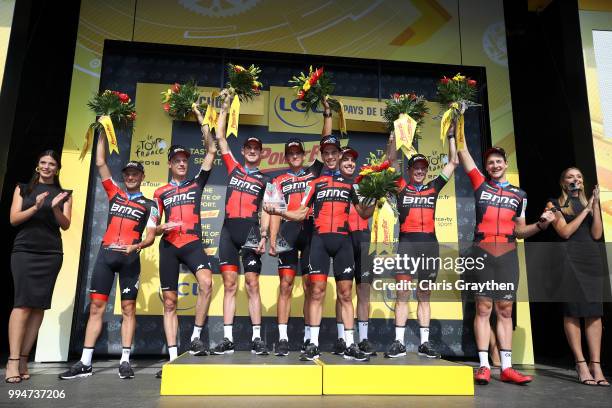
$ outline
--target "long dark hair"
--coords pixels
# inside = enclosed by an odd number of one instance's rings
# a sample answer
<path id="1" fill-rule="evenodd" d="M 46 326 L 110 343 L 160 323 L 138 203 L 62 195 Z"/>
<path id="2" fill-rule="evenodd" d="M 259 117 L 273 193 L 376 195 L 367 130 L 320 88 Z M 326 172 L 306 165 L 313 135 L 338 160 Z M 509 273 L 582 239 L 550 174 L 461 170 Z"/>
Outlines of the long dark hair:
<path id="1" fill-rule="evenodd" d="M 56 151 L 52 150 L 44 150 L 37 158 L 36 163 L 36 167 L 33 173 L 33 175 L 27 187 L 26 191 L 27 195 L 31 194 L 36 185 L 39 183 L 39 178 L 40 176 L 36 169 L 41 158 L 45 156 L 50 156 L 56 161 L 57 165 L 57 172 L 53 179 L 53 185 L 61 189 L 62 189 L 59 179 L 59 171 L 61 168 L 61 162 L 60 155 Z"/>

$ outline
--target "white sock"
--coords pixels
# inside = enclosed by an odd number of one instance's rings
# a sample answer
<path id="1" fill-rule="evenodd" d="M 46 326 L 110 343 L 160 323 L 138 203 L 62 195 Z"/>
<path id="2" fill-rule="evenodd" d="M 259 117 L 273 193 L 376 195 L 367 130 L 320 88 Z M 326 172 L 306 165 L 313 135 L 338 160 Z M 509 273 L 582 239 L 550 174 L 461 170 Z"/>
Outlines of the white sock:
<path id="1" fill-rule="evenodd" d="M 480 362 L 480 366 L 482 367 L 486 367 L 490 369 L 489 360 L 489 355 L 488 350 L 484 350 L 486 351 L 478 351 L 478 354 Z"/>
<path id="2" fill-rule="evenodd" d="M 339 339 L 343 339 L 345 336 L 344 324 L 342 323 L 337 322 L 337 335 Z"/>
<path id="3" fill-rule="evenodd" d="M 202 326 L 200 326 L 194 325 L 193 332 L 191 337 L 191 341 L 193 341 L 195 339 L 200 339 L 201 332 L 202 330 Z"/>
<path id="4" fill-rule="evenodd" d="M 310 339 L 311 343 L 317 346 L 319 345 L 319 334 L 320 326 L 310 326 Z"/>
<path id="5" fill-rule="evenodd" d="M 428 342 L 429 338 L 429 327 L 420 327 L 420 338 L 421 344 Z"/>
<path id="6" fill-rule="evenodd" d="M 404 344 L 405 332 L 406 328 L 405 326 L 395 326 L 396 337 L 395 340 L 399 341 L 403 346 Z"/>
<path id="7" fill-rule="evenodd" d="M 304 342 L 306 342 L 306 340 L 310 340 L 311 336 L 311 326 L 309 325 L 305 325 L 304 330 Z"/>
<path id="8" fill-rule="evenodd" d="M 178 350 L 177 346 L 168 346 L 169 360 L 172 361 L 178 357 Z"/>
<path id="9" fill-rule="evenodd" d="M 279 334 L 279 340 L 288 340 L 287 327 L 289 326 L 286 324 L 278 324 Z"/>
<path id="10" fill-rule="evenodd" d="M 345 340 L 347 347 L 349 347 L 354 344 L 354 329 L 345 329 Z"/>
<path id="11" fill-rule="evenodd" d="M 224 338 L 226 338 L 233 342 L 233 325 L 231 324 L 225 324 L 224 327 Z"/>
<path id="12" fill-rule="evenodd" d="M 80 360 L 85 366 L 89 366 L 91 365 L 94 348 L 92 347 L 84 347 L 82 351 L 82 355 Z"/>
<path id="13" fill-rule="evenodd" d="M 256 340 L 254 339 L 259 338 L 261 339 L 261 326 L 259 325 L 253 325 L 252 328 L 252 340 Z"/>
<path id="14" fill-rule="evenodd" d="M 512 366 L 512 351 L 510 350 L 504 350 L 500 349 L 499 351 L 501 360 L 501 369 L 503 370 Z"/>
<path id="15" fill-rule="evenodd" d="M 120 360 L 120 364 L 125 361 L 125 362 L 129 362 L 131 347 L 123 347 L 122 351 L 122 355 Z"/>
<path id="16" fill-rule="evenodd" d="M 362 341 L 368 339 L 368 321 L 358 321 L 358 325 L 359 337 L 360 341 Z"/>

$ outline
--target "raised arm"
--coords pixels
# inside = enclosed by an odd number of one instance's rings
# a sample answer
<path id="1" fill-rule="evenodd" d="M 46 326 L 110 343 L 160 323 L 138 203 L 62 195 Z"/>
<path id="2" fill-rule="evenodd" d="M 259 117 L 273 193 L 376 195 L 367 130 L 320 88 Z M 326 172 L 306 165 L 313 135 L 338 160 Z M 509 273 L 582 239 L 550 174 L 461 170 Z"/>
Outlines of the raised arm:
<path id="1" fill-rule="evenodd" d="M 467 145 L 467 141 L 466 140 L 462 149 L 458 151 L 458 157 L 460 162 L 461 162 L 466 173 L 470 173 L 475 167 L 476 169 L 476 165 L 468 149 Z M 454 123 L 453 125 L 453 129 L 455 127 Z"/>
<path id="2" fill-rule="evenodd" d="M 217 149 L 212 136 L 209 125 L 204 123 L 204 118 L 202 114 L 196 106 L 194 106 L 193 111 L 196 116 L 202 132 L 202 142 L 203 146 L 206 150 L 206 154 L 202 163 L 201 168 L 207 171 L 211 169 L 214 161 Z"/>
<path id="3" fill-rule="evenodd" d="M 332 133 L 332 114 L 330 106 L 327 100 L 328 99 L 324 99 L 322 103 L 324 108 L 323 116 L 323 120 L 322 137 L 329 135 Z"/>
<path id="4" fill-rule="evenodd" d="M 454 134 L 454 124 L 449 129 L 448 133 L 449 149 L 448 158 L 448 162 L 442 170 L 442 174 L 448 179 L 451 177 L 459 163 L 456 146 L 456 140 Z"/>
<path id="5" fill-rule="evenodd" d="M 386 148 L 386 154 L 387 158 L 392 166 L 397 170 L 395 171 L 400 171 L 399 164 L 397 158 L 397 149 L 394 131 L 391 131 L 388 140 Z"/>
<path id="6" fill-rule="evenodd" d="M 218 143 L 221 154 L 231 153 L 226 137 L 227 115 L 229 110 L 231 98 L 231 94 L 226 90 L 221 92 L 221 97 L 223 98 L 223 102 L 218 116 L 217 127 L 215 133 L 215 137 Z"/>
<path id="7" fill-rule="evenodd" d="M 106 143 L 105 139 L 102 135 L 98 135 L 98 138 L 96 152 L 96 165 L 102 181 L 110 179 L 112 175 L 106 161 Z"/>

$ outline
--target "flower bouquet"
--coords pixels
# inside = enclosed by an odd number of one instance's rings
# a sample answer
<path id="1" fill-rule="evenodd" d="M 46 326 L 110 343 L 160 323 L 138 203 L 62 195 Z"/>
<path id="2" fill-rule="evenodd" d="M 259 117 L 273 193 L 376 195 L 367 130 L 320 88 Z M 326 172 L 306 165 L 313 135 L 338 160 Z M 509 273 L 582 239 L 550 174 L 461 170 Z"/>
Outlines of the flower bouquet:
<path id="1" fill-rule="evenodd" d="M 192 80 L 183 85 L 176 83 L 165 91 L 161 93 L 162 97 L 162 104 L 164 111 L 166 111 L 171 118 L 178 120 L 183 120 L 194 113 L 192 111 L 194 104 L 202 112 L 206 111 L 207 106 L 206 102 L 197 104 L 200 97 L 196 82 Z"/>
<path id="2" fill-rule="evenodd" d="M 339 101 L 329 97 L 334 91 L 335 85 L 332 81 L 332 75 L 324 71 L 323 67 L 314 70 L 310 65 L 308 76 L 301 72 L 299 76 L 294 76 L 288 83 L 293 84 L 292 88 L 296 89 L 298 100 L 302 101 L 307 113 L 317 110 L 324 100 L 327 100 L 331 110 L 335 112 L 341 112 L 341 105 Z"/>
<path id="3" fill-rule="evenodd" d="M 441 130 L 440 137 L 444 143 L 448 130 L 452 123 L 456 121 L 456 127 L 455 131 L 458 150 L 462 147 L 465 139 L 464 130 L 464 113 L 467 108 L 471 107 L 480 106 L 480 104 L 474 102 L 477 92 L 477 82 L 470 78 L 457 73 L 453 78 L 442 77 L 438 83 L 437 90 L 438 101 L 441 105 L 443 110 L 441 124 Z"/>
<path id="4" fill-rule="evenodd" d="M 87 106 L 99 118 L 89 125 L 85 138 L 85 142 L 80 157 L 81 161 L 88 151 L 92 143 L 94 131 L 104 131 L 107 137 L 109 145 L 109 151 L 118 153 L 118 146 L 114 127 L 125 128 L 136 119 L 136 114 L 134 105 L 128 95 L 117 91 L 106 90 L 94 96 L 88 101 Z"/>
<path id="5" fill-rule="evenodd" d="M 416 133 L 418 133 L 424 122 L 424 116 L 429 113 L 429 109 L 426 105 L 426 101 L 423 95 L 419 96 L 413 93 L 403 94 L 396 93 L 392 94 L 390 99 L 385 100 L 386 107 L 382 114 L 385 121 L 388 131 L 394 131 L 394 123 L 402 114 L 406 114 L 416 121 Z"/>
<path id="6" fill-rule="evenodd" d="M 362 166 L 354 182 L 358 185 L 358 193 L 363 199 L 364 204 L 369 205 L 376 203 L 379 208 L 390 198 L 395 197 L 397 190 L 397 182 L 400 177 L 396 170 L 384 156 L 378 157 L 372 153 L 370 153 L 369 165 Z"/>
<path id="7" fill-rule="evenodd" d="M 242 102 L 249 101 L 260 94 L 260 90 L 263 84 L 259 80 L 259 76 L 261 73 L 261 69 L 254 65 L 250 65 L 247 69 L 240 65 L 236 65 L 229 63 L 227 69 L 229 81 L 226 86 L 231 95 L 237 95 Z"/>

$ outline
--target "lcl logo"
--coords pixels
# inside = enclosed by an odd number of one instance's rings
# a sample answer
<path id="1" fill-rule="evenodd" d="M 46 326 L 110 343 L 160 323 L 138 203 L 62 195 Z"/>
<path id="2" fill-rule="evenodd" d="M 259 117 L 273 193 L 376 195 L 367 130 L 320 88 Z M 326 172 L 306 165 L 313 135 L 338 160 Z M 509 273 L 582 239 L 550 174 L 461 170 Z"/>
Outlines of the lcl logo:
<path id="1" fill-rule="evenodd" d="M 274 111 L 276 116 L 280 121 L 289 126 L 299 128 L 307 128 L 318 124 L 318 116 L 312 115 L 310 123 L 305 123 L 301 121 L 297 123 L 285 117 L 287 113 L 293 112 L 302 113 L 302 114 L 306 112 L 302 101 L 294 98 L 290 100 L 283 96 L 276 96 L 274 104 Z M 313 111 L 315 114 L 323 112 L 317 108 Z"/>

